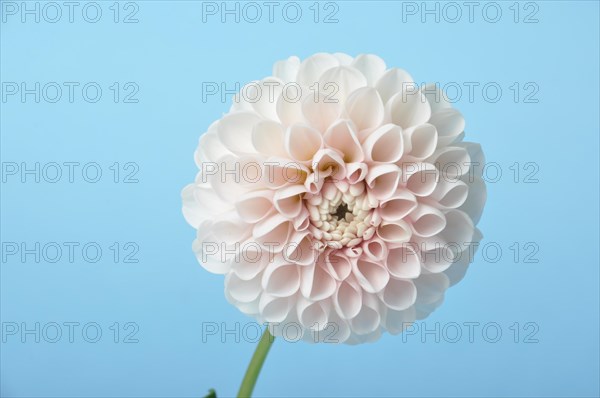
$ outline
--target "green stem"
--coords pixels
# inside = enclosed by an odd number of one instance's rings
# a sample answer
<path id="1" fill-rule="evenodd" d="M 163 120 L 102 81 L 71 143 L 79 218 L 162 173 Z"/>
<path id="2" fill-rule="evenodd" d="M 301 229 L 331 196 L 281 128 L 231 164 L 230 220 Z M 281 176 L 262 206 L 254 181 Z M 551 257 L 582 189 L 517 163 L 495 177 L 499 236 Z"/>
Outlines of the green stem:
<path id="1" fill-rule="evenodd" d="M 275 338 L 270 334 L 268 326 L 267 327 L 261 338 L 249 364 L 237 396 L 239 398 L 249 398 L 251 395 L 257 380 L 258 376 L 271 346 Z"/>

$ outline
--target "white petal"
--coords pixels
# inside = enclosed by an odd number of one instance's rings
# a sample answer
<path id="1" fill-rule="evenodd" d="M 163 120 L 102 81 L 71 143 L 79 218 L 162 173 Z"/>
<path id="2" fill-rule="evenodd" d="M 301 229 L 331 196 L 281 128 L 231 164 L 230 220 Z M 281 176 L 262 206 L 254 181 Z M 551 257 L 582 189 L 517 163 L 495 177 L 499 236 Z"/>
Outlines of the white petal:
<path id="1" fill-rule="evenodd" d="M 292 56 L 284 60 L 282 60 L 275 63 L 273 67 L 273 75 L 281 80 L 286 83 L 296 80 L 296 76 L 298 72 L 300 65 L 300 59 L 296 56 Z"/>
<path id="2" fill-rule="evenodd" d="M 339 101 L 330 101 L 325 94 L 319 93 L 315 95 L 307 95 L 302 102 L 302 112 L 305 119 L 309 122 L 311 126 L 321 132 L 325 132 L 338 118 L 343 110 Z"/>
<path id="3" fill-rule="evenodd" d="M 252 131 L 254 127 L 261 119 L 257 114 L 246 112 L 239 112 L 226 115 L 220 120 L 218 127 L 218 132 L 220 140 L 227 149 L 236 154 L 246 154 L 256 152 L 252 143 Z"/>
<path id="4" fill-rule="evenodd" d="M 465 121 L 461 113 L 457 110 L 453 108 L 447 108 L 439 111 L 431 115 L 431 117 L 428 122 L 436 127 L 438 134 L 438 145 L 443 146 L 448 145 L 454 141 L 464 130 L 465 126 Z"/>
<path id="5" fill-rule="evenodd" d="M 350 279 L 346 279 L 339 285 L 333 297 L 334 306 L 341 319 L 352 319 L 359 313 L 362 306 L 362 290 L 358 284 Z"/>
<path id="6" fill-rule="evenodd" d="M 278 298 L 265 293 L 263 293 L 260 298 L 259 306 L 259 310 L 263 318 L 266 322 L 277 323 L 284 321 L 288 315 L 290 311 L 291 307 L 290 298 Z"/>
<path id="7" fill-rule="evenodd" d="M 398 126 L 391 124 L 387 124 L 380 127 L 367 137 L 363 144 L 363 149 L 365 156 L 366 162 L 395 163 L 402 157 L 403 151 L 403 142 L 402 129 Z"/>
<path id="8" fill-rule="evenodd" d="M 284 90 L 277 100 L 276 105 L 276 111 L 279 119 L 283 125 L 288 126 L 298 123 L 302 123 L 306 122 L 302 109 L 303 98 L 302 93 L 302 88 L 296 84 L 289 84 Z"/>
<path id="9" fill-rule="evenodd" d="M 233 273 L 229 273 L 225 279 L 225 283 L 226 289 L 233 299 L 242 302 L 250 302 L 256 299 L 262 293 L 261 280 L 261 276 L 258 276 L 250 280 L 243 280 L 237 277 L 237 275 Z"/>
<path id="10" fill-rule="evenodd" d="M 375 88 L 378 90 L 383 102 L 387 103 L 390 98 L 408 87 L 414 87 L 414 83 L 412 77 L 404 70 L 397 68 L 393 68 L 388 70 L 379 78 L 375 84 Z"/>
<path id="11" fill-rule="evenodd" d="M 297 77 L 298 83 L 304 86 L 310 86 L 316 82 L 318 82 L 322 74 L 327 70 L 337 66 L 340 64 L 338 59 L 334 55 L 325 53 L 317 53 L 304 60 L 300 65 Z"/>
<path id="12" fill-rule="evenodd" d="M 285 146 L 286 150 L 292 158 L 300 162 L 310 162 L 315 153 L 323 146 L 323 140 L 321 134 L 317 131 L 309 126 L 300 124 L 296 124 L 288 128 L 285 137 Z"/>
<path id="13" fill-rule="evenodd" d="M 421 237 L 431 237 L 441 232 L 446 226 L 446 219 L 443 213 L 439 210 L 431 206 L 420 204 L 411 213 L 409 217 L 412 221 L 412 227 L 414 232 Z"/>
<path id="14" fill-rule="evenodd" d="M 286 157 L 286 152 L 284 146 L 284 128 L 280 123 L 268 120 L 264 120 L 257 123 L 254 127 L 252 133 L 252 139 L 253 145 L 257 152 L 270 156 Z"/>
<path id="15" fill-rule="evenodd" d="M 239 255 L 236 255 L 231 262 L 233 272 L 242 280 L 248 280 L 252 279 L 265 269 L 265 268 L 271 261 L 273 256 L 271 253 L 265 252 L 261 246 L 251 238 L 241 244 L 239 250 Z"/>
<path id="16" fill-rule="evenodd" d="M 403 135 L 405 139 L 405 146 L 407 154 L 416 159 L 425 159 L 433 154 L 436 148 L 438 140 L 437 131 L 434 125 L 432 125 L 427 123 L 412 127 L 403 131 Z"/>
<path id="17" fill-rule="evenodd" d="M 474 224 L 467 214 L 459 210 L 450 210 L 445 213 L 446 225 L 444 229 L 440 234 L 446 242 L 454 244 L 455 242 L 460 248 L 465 248 L 468 243 L 472 242 L 475 230 Z"/>
<path id="18" fill-rule="evenodd" d="M 430 119 L 431 113 L 431 109 L 425 96 L 417 89 L 409 89 L 396 94 L 386 103 L 384 120 L 398 125 L 405 129 L 425 123 Z"/>
<path id="19" fill-rule="evenodd" d="M 439 88 L 439 84 L 435 83 L 430 83 L 425 85 L 422 91 L 427 98 L 432 110 L 432 113 L 435 113 L 443 109 L 451 108 L 451 105 L 447 98 L 447 95 Z"/>
<path id="20" fill-rule="evenodd" d="M 349 65 L 352 63 L 353 59 L 354 58 L 349 55 L 344 53 L 339 53 L 339 52 L 333 54 L 340 63 L 340 65 Z"/>
<path id="21" fill-rule="evenodd" d="M 383 75 L 386 69 L 386 65 L 384 61 L 379 57 L 375 55 L 369 54 L 359 54 L 354 60 L 351 64 L 354 68 L 358 69 L 366 78 L 369 86 L 374 86 L 375 82 Z"/>
<path id="22" fill-rule="evenodd" d="M 325 94 L 325 98 L 333 100 L 341 104 L 343 104 L 351 93 L 358 89 L 367 85 L 366 78 L 355 68 L 348 66 L 338 66 L 325 71 L 319 80 L 319 91 Z"/>
<path id="23" fill-rule="evenodd" d="M 384 106 L 378 91 L 372 87 L 362 87 L 353 92 L 346 101 L 345 106 L 346 112 L 355 124 L 359 131 L 376 127 L 380 125 L 384 117 Z"/>
<path id="24" fill-rule="evenodd" d="M 329 309 L 323 308 L 325 302 L 321 301 L 313 302 L 303 298 L 299 298 L 297 305 L 297 316 L 301 324 L 304 328 L 318 331 L 322 330 L 327 326 Z"/>
<path id="25" fill-rule="evenodd" d="M 435 151 L 433 155 L 428 158 L 427 162 L 435 164 L 440 172 L 440 178 L 452 181 L 463 175 L 467 174 L 470 169 L 471 164 L 471 160 L 468 152 L 465 148 L 456 146 L 450 147 L 442 147 Z"/>
<path id="26" fill-rule="evenodd" d="M 479 221 L 483 211 L 487 196 L 486 186 L 484 180 L 479 177 L 475 177 L 469 185 L 469 193 L 465 203 L 458 209 L 463 211 L 468 214 L 476 225 Z"/>
<path id="27" fill-rule="evenodd" d="M 331 125 L 324 135 L 324 140 L 328 147 L 335 149 L 342 153 L 344 162 L 348 163 L 357 162 L 361 162 L 364 158 L 363 152 L 354 129 L 352 122 L 347 120 L 341 120 Z"/>
<path id="28" fill-rule="evenodd" d="M 241 101 L 248 102 L 253 110 L 265 118 L 275 121 L 280 121 L 276 111 L 276 102 L 280 95 L 284 84 L 280 79 L 273 77 L 269 77 L 260 81 L 256 81 L 246 84 L 241 90 L 239 96 Z"/>
<path id="29" fill-rule="evenodd" d="M 433 192 L 437 185 L 439 177 L 438 169 L 434 165 L 427 163 L 409 163 L 403 165 L 403 172 L 402 176 L 408 190 L 417 196 L 422 197 L 430 195 Z"/>
<path id="30" fill-rule="evenodd" d="M 200 169 L 202 162 L 210 161 L 215 162 L 224 156 L 233 154 L 223 144 L 219 138 L 217 126 L 219 122 L 215 122 L 205 134 L 201 135 L 199 142 L 199 146 L 195 154 L 195 161 Z"/>
<path id="31" fill-rule="evenodd" d="M 381 299 L 388 307 L 399 311 L 408 309 L 410 307 L 415 303 L 417 296 L 417 290 L 413 282 L 408 280 L 390 279 L 387 285 L 380 294 Z"/>
<path id="32" fill-rule="evenodd" d="M 442 180 L 437 185 L 430 198 L 438 202 L 443 208 L 458 208 L 466 201 L 469 191 L 468 185 L 460 180 L 456 181 Z"/>
<path id="33" fill-rule="evenodd" d="M 421 272 L 421 262 L 417 252 L 409 243 L 401 246 L 391 249 L 387 258 L 387 268 L 393 278 L 402 279 L 413 279 L 418 277 Z"/>
<path id="34" fill-rule="evenodd" d="M 374 332 L 379 327 L 381 319 L 380 312 L 377 304 L 377 300 L 373 298 L 369 295 L 365 295 L 363 299 L 363 305 L 359 312 L 351 321 L 352 328 L 353 332 L 359 335 L 365 335 Z"/>

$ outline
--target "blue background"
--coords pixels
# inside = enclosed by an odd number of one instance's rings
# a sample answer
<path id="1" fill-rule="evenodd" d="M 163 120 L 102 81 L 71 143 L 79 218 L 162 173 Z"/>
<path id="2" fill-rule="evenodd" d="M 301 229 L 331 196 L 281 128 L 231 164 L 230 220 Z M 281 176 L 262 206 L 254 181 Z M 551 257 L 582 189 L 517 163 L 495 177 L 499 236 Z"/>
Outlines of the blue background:
<path id="1" fill-rule="evenodd" d="M 274 22 L 221 21 L 214 15 L 203 24 L 201 1 L 138 1 L 137 24 L 113 23 L 112 2 L 100 2 L 104 14 L 98 23 L 84 22 L 78 7 L 73 24 L 65 18 L 55 24 L 10 16 L 1 25 L 1 82 L 98 82 L 104 90 L 100 101 L 88 104 L 78 93 L 72 104 L 64 97 L 56 103 L 11 97 L 1 104 L 1 162 L 81 162 L 98 162 L 104 173 L 99 183 L 87 183 L 76 173 L 75 182 L 39 183 L 9 175 L 1 187 L 2 242 L 98 242 L 105 251 L 97 263 L 62 258 L 56 264 L 11 256 L 1 263 L 1 318 L 3 325 L 57 322 L 99 323 L 104 334 L 98 344 L 84 341 L 79 328 L 72 344 L 64 334 L 58 343 L 34 342 L 33 336 L 4 335 L 1 347 L 1 394 L 8 397 L 202 396 L 213 386 L 220 396 L 234 396 L 256 343 L 231 336 L 202 338 L 202 322 L 224 323 L 229 329 L 252 321 L 224 300 L 222 277 L 203 271 L 190 249 L 194 234 L 181 215 L 180 190 L 196 176 L 193 154 L 199 135 L 230 106 L 214 96 L 202 102 L 202 82 L 243 83 L 270 75 L 273 62 L 295 54 L 303 58 L 318 51 L 378 54 L 391 66 L 406 68 L 418 82 L 479 82 L 472 102 L 465 91 L 456 104 L 467 120 L 467 140 L 481 142 L 489 162 L 497 162 L 504 174 L 497 183 L 488 183 L 488 202 L 480 225 L 486 243 L 498 244 L 504 251 L 498 262 L 485 261 L 480 252 L 463 281 L 447 292 L 445 302 L 421 325 L 430 329 L 451 322 L 497 322 L 504 334 L 498 343 L 487 342 L 478 328 L 473 343 L 464 336 L 457 344 L 431 335 L 385 336 L 376 343 L 356 346 L 275 342 L 254 392 L 260 396 L 599 396 L 599 350 L 598 165 L 599 107 L 599 2 L 536 2 L 538 23 L 521 23 L 534 8 L 522 9 L 516 24 L 510 2 L 500 2 L 503 14 L 499 23 L 487 23 L 477 7 L 472 24 L 465 14 L 457 24 L 418 15 L 402 17 L 402 2 L 338 2 L 337 23 L 314 23 L 310 3 L 301 3 L 303 16 L 297 24 L 287 23 L 277 11 Z M 136 242 L 138 263 L 114 263 L 108 248 L 114 242 Z M 114 103 L 109 86 L 114 82 L 136 82 L 138 103 Z M 138 183 L 113 183 L 110 164 L 136 162 Z M 536 103 L 524 103 L 522 95 L 516 103 L 509 88 L 515 82 L 537 84 Z M 496 103 L 485 99 L 480 88 L 487 82 L 497 82 L 504 92 Z M 537 263 L 525 263 L 523 247 L 529 241 L 538 245 Z M 126 322 L 136 322 L 138 343 L 123 343 Z M 537 183 L 523 183 L 526 162 L 538 164 Z M 525 343 L 527 321 L 537 324 L 536 343 Z M 110 325 L 120 322 L 119 343 L 114 343 Z M 522 171 L 516 183 L 510 165 L 519 163 Z M 515 242 L 522 248 L 517 262 L 510 247 Z M 517 322 L 521 331 L 516 343 L 510 326 Z"/>

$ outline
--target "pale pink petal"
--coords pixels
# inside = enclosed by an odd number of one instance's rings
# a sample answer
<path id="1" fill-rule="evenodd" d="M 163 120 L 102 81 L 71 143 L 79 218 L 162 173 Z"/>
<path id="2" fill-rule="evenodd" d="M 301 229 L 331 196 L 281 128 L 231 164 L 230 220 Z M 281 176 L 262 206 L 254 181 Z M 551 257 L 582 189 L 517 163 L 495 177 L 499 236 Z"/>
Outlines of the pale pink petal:
<path id="1" fill-rule="evenodd" d="M 400 220 L 394 221 L 385 221 L 381 223 L 377 229 L 377 235 L 384 241 L 393 244 L 408 242 L 410 239 L 412 234 L 411 229 L 409 224 L 404 221 Z"/>
<path id="2" fill-rule="evenodd" d="M 350 274 L 352 270 L 352 265 L 350 261 L 346 255 L 338 251 L 334 251 L 327 254 L 325 258 L 324 264 L 326 269 L 333 278 L 339 281 L 345 280 Z"/>
<path id="3" fill-rule="evenodd" d="M 291 219 L 297 217 L 301 212 L 303 207 L 302 200 L 302 194 L 306 192 L 306 188 L 302 185 L 291 185 L 275 191 L 272 203 L 279 212 L 286 217 Z"/>
<path id="4" fill-rule="evenodd" d="M 389 280 L 389 274 L 383 265 L 379 263 L 361 258 L 353 263 L 353 272 L 360 286 L 366 291 L 370 293 L 376 293 L 382 290 Z"/>
<path id="5" fill-rule="evenodd" d="M 388 253 L 387 244 L 383 240 L 376 238 L 372 238 L 367 241 L 364 241 L 362 245 L 364 255 L 370 260 L 376 262 L 380 261 L 385 259 Z"/>
<path id="6" fill-rule="evenodd" d="M 287 261 L 300 265 L 314 266 L 316 259 L 319 253 L 317 248 L 313 243 L 311 234 L 307 231 L 295 231 L 290 237 L 285 248 L 285 257 Z"/>
<path id="7" fill-rule="evenodd" d="M 417 200 L 415 196 L 406 190 L 398 189 L 390 198 L 385 200 L 380 203 L 379 212 L 380 215 L 383 220 L 390 221 L 399 220 L 403 218 L 413 210 L 417 205 Z"/>
<path id="8" fill-rule="evenodd" d="M 300 291 L 305 298 L 315 301 L 325 299 L 332 296 L 335 292 L 336 288 L 336 282 L 330 274 L 325 271 L 319 263 L 318 265 L 301 267 L 301 280 Z"/>
<path id="9" fill-rule="evenodd" d="M 328 148 L 319 150 L 313 157 L 312 164 L 312 168 L 315 174 L 318 174 L 318 178 L 325 179 L 326 177 L 330 177 L 335 181 L 341 181 L 346 175 L 346 170 L 345 163 L 342 157 L 338 152 Z"/>
<path id="10" fill-rule="evenodd" d="M 267 190 L 260 190 L 247 193 L 239 197 L 235 204 L 237 212 L 242 220 L 247 223 L 255 223 L 261 220 L 273 211 L 273 191 Z"/>
<path id="11" fill-rule="evenodd" d="M 347 176 L 346 177 L 349 183 L 352 184 L 350 188 L 354 187 L 360 182 L 365 179 L 368 171 L 368 166 L 364 163 L 350 163 L 346 165 L 346 172 Z M 357 185 L 363 187 L 363 185 Z"/>
<path id="12" fill-rule="evenodd" d="M 389 198 L 397 189 L 400 178 L 401 171 L 395 164 L 381 164 L 370 168 L 366 177 L 366 181 L 370 189 L 370 191 L 377 199 L 382 200 Z"/>
<path id="13" fill-rule="evenodd" d="M 300 273 L 299 269 L 296 265 L 276 262 L 272 262 L 265 268 L 262 279 L 262 287 L 266 293 L 274 297 L 288 297 L 293 295 L 299 290 L 300 282 Z"/>
<path id="14" fill-rule="evenodd" d="M 289 220 L 280 214 L 275 214 L 262 220 L 255 225 L 252 231 L 252 234 L 256 241 L 267 249 L 273 252 L 280 252 L 284 249 L 284 245 L 287 243 L 290 232 L 293 228 Z"/>

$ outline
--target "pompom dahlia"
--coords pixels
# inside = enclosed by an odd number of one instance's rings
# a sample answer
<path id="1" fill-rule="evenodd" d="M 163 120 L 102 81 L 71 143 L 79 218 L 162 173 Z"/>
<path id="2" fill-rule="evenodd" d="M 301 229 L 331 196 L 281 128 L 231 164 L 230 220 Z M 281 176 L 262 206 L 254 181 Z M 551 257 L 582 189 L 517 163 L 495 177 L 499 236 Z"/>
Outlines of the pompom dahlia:
<path id="1" fill-rule="evenodd" d="M 211 272 L 225 275 L 225 297 L 243 312 L 269 324 L 272 333 L 288 339 L 355 343 L 376 340 L 384 329 L 396 334 L 416 319 L 422 319 L 441 303 L 445 289 L 462 278 L 481 234 L 475 227 L 485 203 L 485 187 L 481 175 L 484 159 L 479 145 L 462 141 L 465 122 L 461 114 L 448 103 L 435 85 L 418 87 L 406 70 L 390 68 L 376 55 L 318 54 L 301 61 L 295 56 L 274 64 L 273 76 L 247 84 L 235 98 L 231 111 L 212 124 L 201 138 L 195 157 L 200 170 L 195 182 L 183 188 L 183 214 L 198 233 L 193 248 L 201 264 Z"/>

